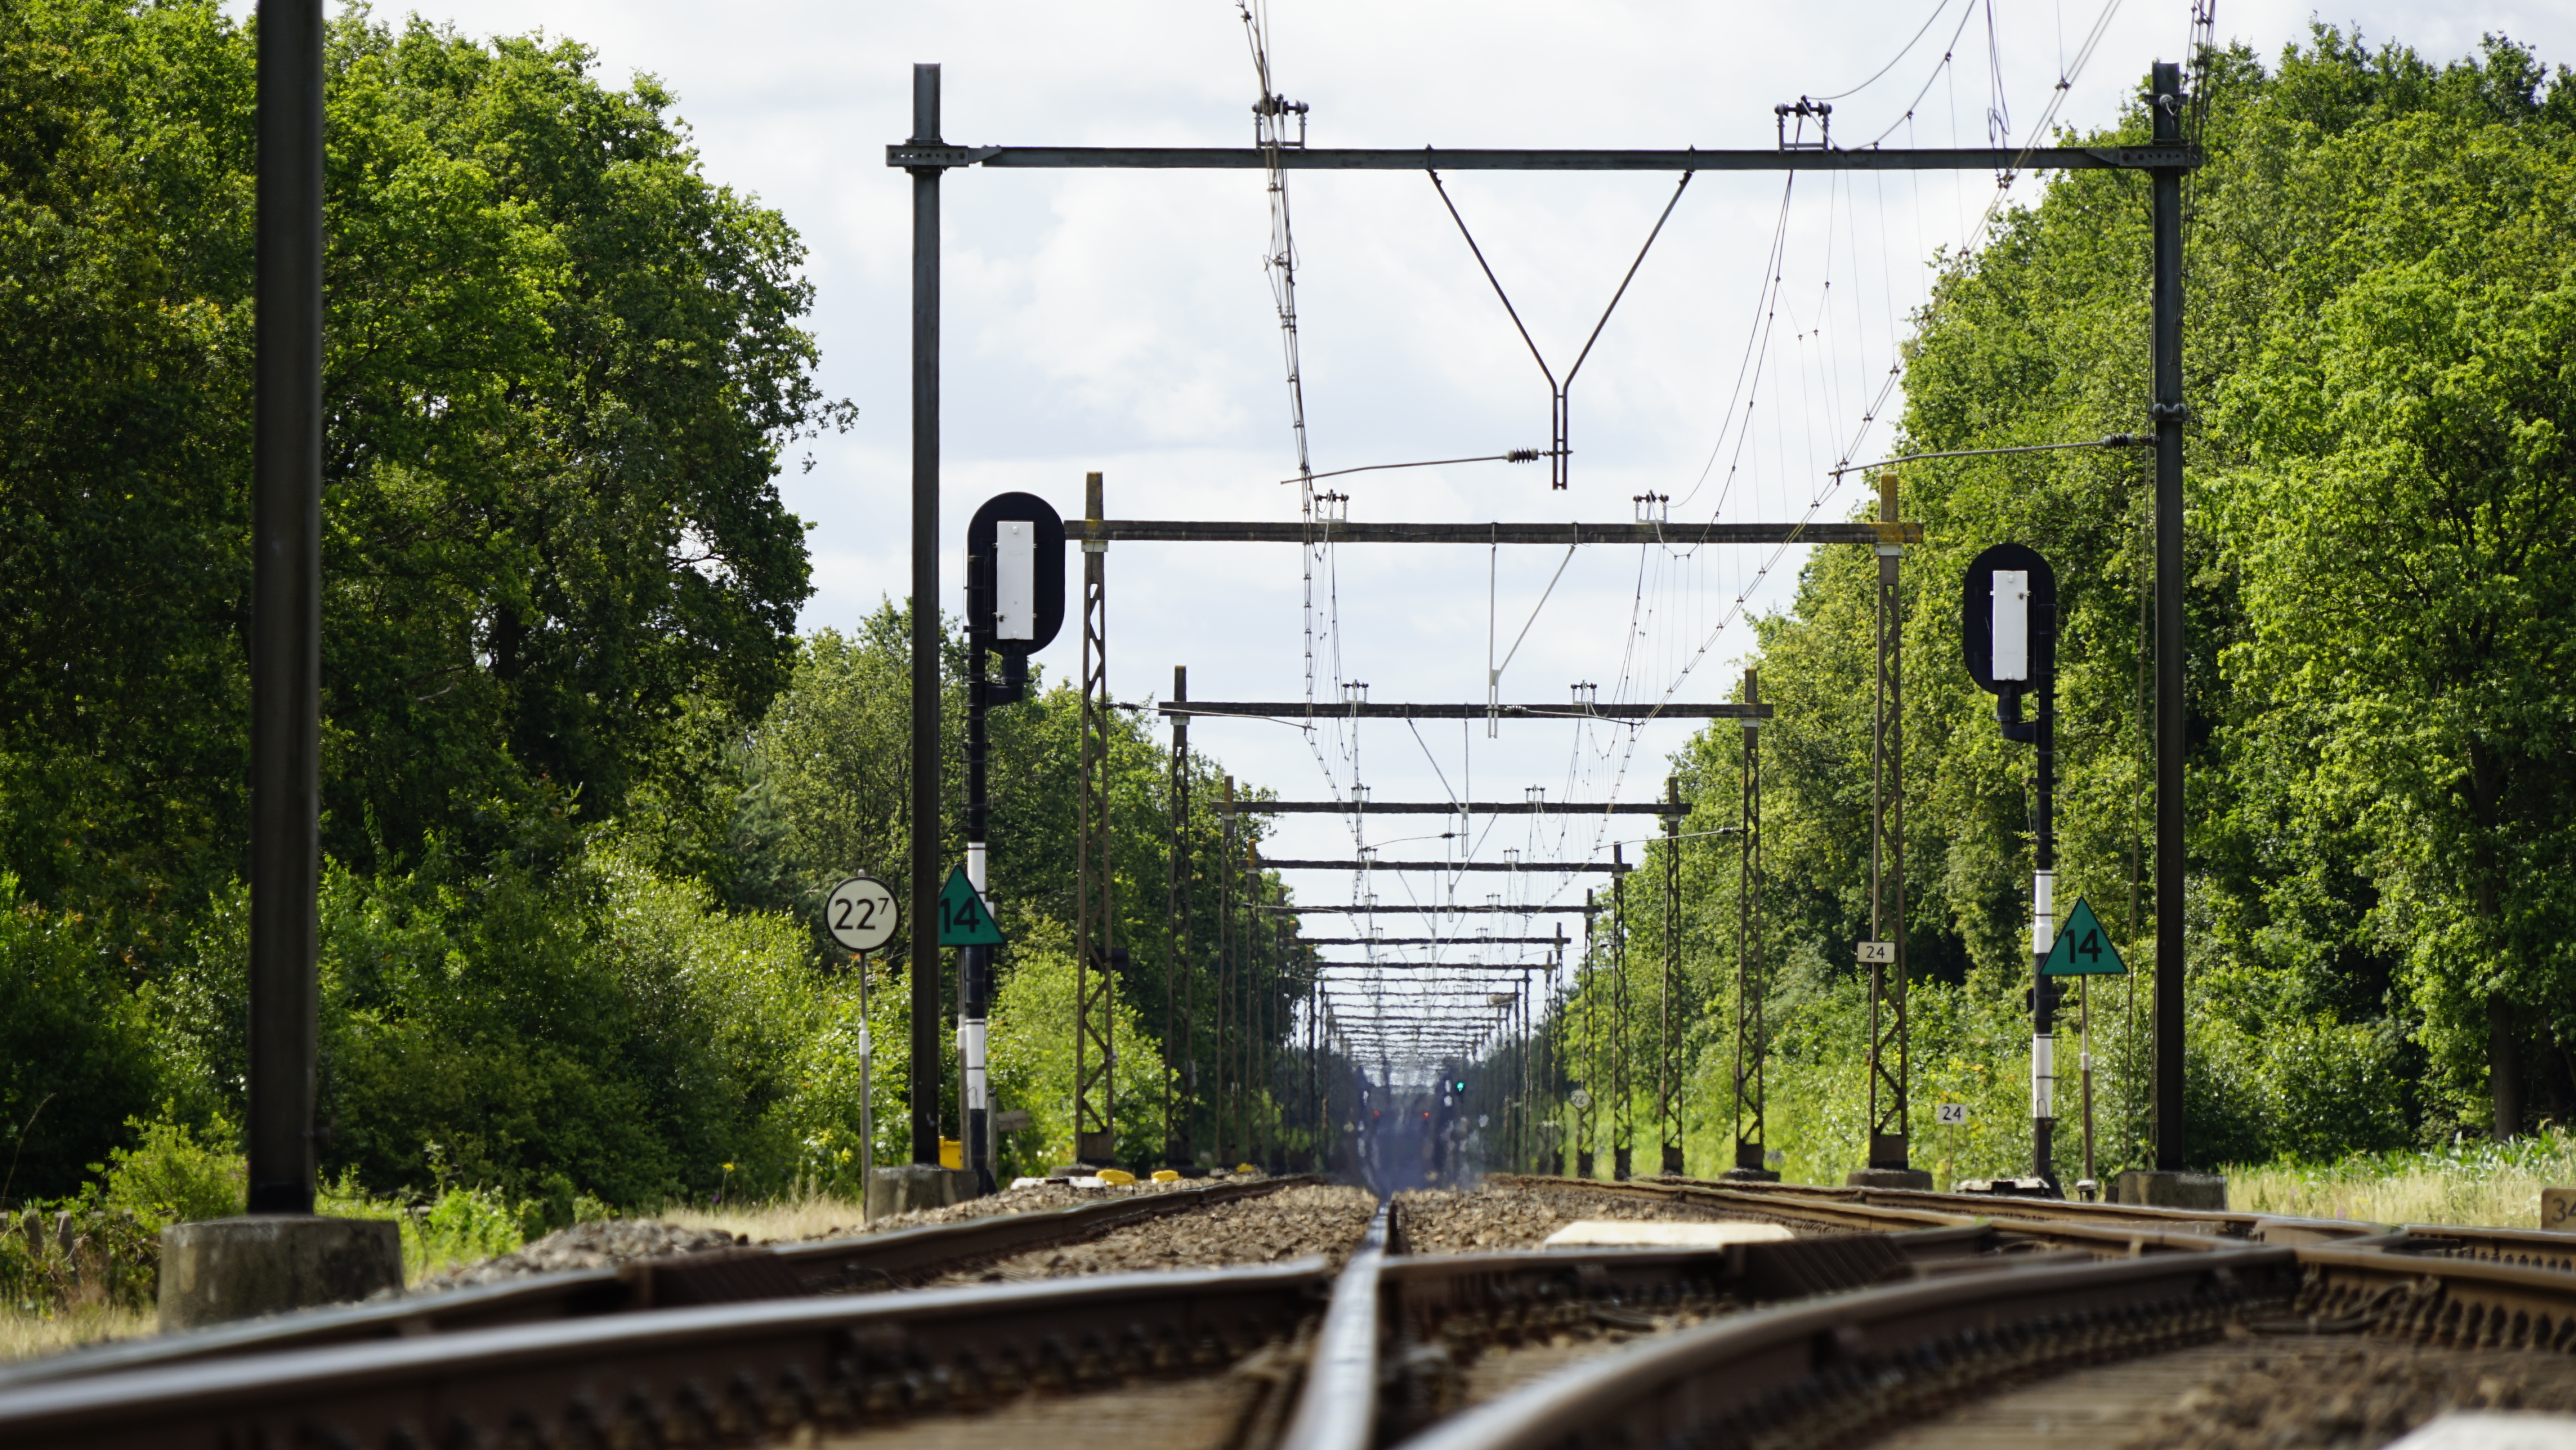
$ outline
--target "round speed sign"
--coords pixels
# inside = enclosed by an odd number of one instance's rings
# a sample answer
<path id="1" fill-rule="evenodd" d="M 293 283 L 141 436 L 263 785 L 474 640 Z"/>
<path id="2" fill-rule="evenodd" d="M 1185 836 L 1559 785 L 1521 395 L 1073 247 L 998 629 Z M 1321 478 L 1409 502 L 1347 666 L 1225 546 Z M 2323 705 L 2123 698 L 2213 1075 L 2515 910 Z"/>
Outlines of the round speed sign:
<path id="1" fill-rule="evenodd" d="M 900 923 L 900 912 L 891 889 L 879 879 L 860 873 L 842 881 L 833 888 L 825 902 L 825 923 L 832 937 L 847 950 L 863 954 L 878 951 L 891 940 Z"/>

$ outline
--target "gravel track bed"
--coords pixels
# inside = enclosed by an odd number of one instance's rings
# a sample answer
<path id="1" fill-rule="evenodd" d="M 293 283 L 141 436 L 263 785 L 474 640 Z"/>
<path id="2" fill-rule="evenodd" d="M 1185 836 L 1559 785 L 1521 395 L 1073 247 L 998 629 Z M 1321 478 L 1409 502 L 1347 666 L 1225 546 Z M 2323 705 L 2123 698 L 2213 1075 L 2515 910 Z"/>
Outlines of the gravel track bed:
<path id="1" fill-rule="evenodd" d="M 506 1255 L 449 1270 L 425 1278 L 409 1292 L 422 1293 L 476 1286 L 539 1274 L 614 1267 L 623 1263 L 735 1247 L 744 1241 L 720 1230 L 683 1228 L 650 1220 L 608 1220 L 575 1224 Z"/>
<path id="2" fill-rule="evenodd" d="M 1395 1195 L 1407 1249 L 1414 1254 L 1448 1254 L 1538 1247 L 1550 1234 L 1576 1220 L 1671 1221 L 1778 1221 L 1765 1214 L 1723 1210 L 1695 1204 L 1653 1202 L 1613 1191 L 1575 1188 L 1526 1188 L 1482 1185 L 1470 1190 L 1409 1190 Z M 1822 1231 L 1792 1223 L 1791 1232 L 1803 1236 Z"/>
<path id="3" fill-rule="evenodd" d="M 1025 1280 L 1127 1272 L 1265 1263 L 1322 1254 L 1336 1271 L 1365 1234 L 1377 1201 L 1363 1189 L 1348 1186 L 1302 1185 L 1255 1198 L 1215 1204 L 1204 1209 L 1114 1229 L 1091 1241 L 1035 1250 L 941 1279 L 942 1284 Z"/>
<path id="4" fill-rule="evenodd" d="M 1185 1180 L 1176 1184 L 1141 1183 L 1081 1190 L 1053 1180 L 1025 1188 L 1007 1189 L 945 1208 L 919 1210 L 891 1216 L 867 1224 L 829 1228 L 808 1236 L 808 1240 L 850 1237 L 973 1220 L 1003 1214 L 1066 1208 L 1101 1202 L 1116 1198 L 1195 1192 L 1216 1185 L 1260 1181 L 1268 1175 L 1246 1175 Z"/>
<path id="5" fill-rule="evenodd" d="M 478 1286 L 546 1273 L 616 1267 L 625 1263 L 769 1242 L 811 1242 L 976 1220 L 999 1215 L 1070 1208 L 1121 1197 L 1197 1191 L 1195 1187 L 1144 1184 L 1084 1190 L 1053 1182 L 1001 1192 L 942 1209 L 909 1212 L 862 1225 L 832 1226 L 793 1239 L 757 1240 L 715 1229 L 680 1227 L 645 1218 L 587 1222 L 556 1232 L 509 1254 L 453 1268 L 428 1277 L 406 1292 L 423 1293 Z M 1198 1185 L 1246 1181 L 1245 1177 L 1196 1180 Z"/>
<path id="6" fill-rule="evenodd" d="M 2576 1412 L 2576 1357 L 2539 1351 L 2442 1349 L 2378 1340 L 2237 1342 L 2235 1363 L 2148 1421 L 2126 1445 L 2196 1450 L 2304 1450 L 2308 1447 L 2344 1447 L 2366 1450 L 2385 1444 L 2446 1410 L 2478 1410 Z"/>

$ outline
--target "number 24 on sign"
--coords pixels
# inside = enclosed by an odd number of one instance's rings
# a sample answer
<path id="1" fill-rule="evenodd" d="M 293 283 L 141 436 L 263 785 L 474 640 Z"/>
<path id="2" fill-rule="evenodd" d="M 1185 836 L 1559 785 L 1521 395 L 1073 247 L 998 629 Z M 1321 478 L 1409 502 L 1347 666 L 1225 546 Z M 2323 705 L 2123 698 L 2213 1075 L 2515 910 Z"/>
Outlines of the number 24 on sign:
<path id="1" fill-rule="evenodd" d="M 1935 1121 L 1937 1125 L 1948 1126 L 1964 1126 L 1968 1121 L 1968 1105 L 1961 1103 L 1943 1103 L 1935 1105 Z"/>

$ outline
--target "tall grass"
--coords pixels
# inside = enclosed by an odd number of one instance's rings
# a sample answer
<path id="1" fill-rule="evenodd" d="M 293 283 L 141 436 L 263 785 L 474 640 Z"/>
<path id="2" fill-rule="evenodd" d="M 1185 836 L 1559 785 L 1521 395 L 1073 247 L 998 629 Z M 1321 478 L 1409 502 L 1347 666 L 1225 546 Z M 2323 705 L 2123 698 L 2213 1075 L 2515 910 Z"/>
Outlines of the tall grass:
<path id="1" fill-rule="evenodd" d="M 2394 1225 L 2414 1223 L 2538 1228 L 2541 1189 L 2576 1185 L 2576 1138 L 2552 1126 L 2535 1135 L 2503 1143 L 2463 1139 L 2437 1150 L 2358 1154 L 2329 1162 L 2284 1161 L 2227 1167 L 2229 1207 L 2235 1210 L 2366 1221 Z"/>

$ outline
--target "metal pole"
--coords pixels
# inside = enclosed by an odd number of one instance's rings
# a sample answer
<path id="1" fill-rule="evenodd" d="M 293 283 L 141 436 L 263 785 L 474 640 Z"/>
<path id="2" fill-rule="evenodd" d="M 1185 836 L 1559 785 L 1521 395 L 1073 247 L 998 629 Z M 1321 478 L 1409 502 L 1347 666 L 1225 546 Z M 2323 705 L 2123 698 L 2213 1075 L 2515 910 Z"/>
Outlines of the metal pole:
<path id="1" fill-rule="evenodd" d="M 913 472 L 910 664 L 912 824 L 910 938 L 911 1003 L 909 1084 L 912 1162 L 939 1163 L 941 998 L 939 951 L 934 927 L 942 853 L 942 782 L 940 684 L 939 496 L 940 166 L 911 167 L 913 180 L 912 415 Z M 940 67 L 934 63 L 913 66 L 914 144 L 940 144 Z"/>
<path id="2" fill-rule="evenodd" d="M 314 1209 L 320 666 L 320 514 L 322 451 L 323 25 L 319 0 L 263 0 L 258 12 L 254 474 L 254 565 L 251 652 L 251 909 L 248 1023 L 248 1211 L 254 1214 L 309 1214 Z"/>
<path id="3" fill-rule="evenodd" d="M 1230 808 L 1234 798 L 1233 779 L 1229 774 L 1222 779 L 1222 797 L 1227 804 L 1219 870 L 1219 919 L 1216 1029 L 1212 1055 L 1216 1084 L 1211 1100 L 1213 1147 L 1219 1167 L 1230 1169 L 1236 1161 L 1227 1108 L 1237 1086 L 1230 1080 L 1232 1023 L 1231 1019 L 1235 980 L 1234 961 L 1238 934 L 1234 908 L 1236 851 L 1238 818 Z"/>
<path id="4" fill-rule="evenodd" d="M 1194 1055 L 1194 1025 L 1182 1008 L 1181 996 L 1190 973 L 1191 881 L 1188 834 L 1190 777 L 1187 714 L 1172 716 L 1172 752 L 1169 790 L 1172 818 L 1168 863 L 1166 987 L 1164 1120 L 1166 1166 L 1178 1168 L 1191 1162 L 1189 1119 L 1191 1109 L 1188 1074 Z M 1186 667 L 1174 666 L 1173 700 L 1179 704 L 1187 700 Z"/>
<path id="5" fill-rule="evenodd" d="M 2187 1167 L 2184 1113 L 2184 932 L 2185 876 L 2184 668 L 2185 662 L 2183 424 L 2189 413 L 2183 399 L 2181 169 L 2160 167 L 2153 174 L 2153 365 L 2155 400 L 2150 410 L 2156 432 L 2155 535 L 2155 886 L 2156 940 L 2153 996 L 2156 1168 L 2175 1172 Z M 2158 62 L 2151 72 L 2153 138 L 2158 145 L 2181 141 L 2180 66 Z"/>
<path id="6" fill-rule="evenodd" d="M 1909 1171 L 1907 982 L 1904 964 L 1902 720 L 1902 604 L 1900 586 L 1902 544 L 1876 545 L 1878 571 L 1875 614 L 1877 642 L 1876 716 L 1873 743 L 1873 811 L 1871 857 L 1871 939 L 1889 944 L 1891 961 L 1871 963 L 1870 1132 L 1867 1161 L 1872 1170 Z M 1880 474 L 1879 521 L 1892 525 L 1900 520 L 1896 473 Z"/>
<path id="7" fill-rule="evenodd" d="M 1633 1139 L 1633 1110 L 1630 1055 L 1631 1022 L 1625 947 L 1624 871 L 1613 876 L 1613 923 L 1614 1020 L 1612 1041 L 1615 1105 L 1613 1120 L 1614 1144 L 1613 1180 L 1622 1182 L 1632 1177 Z M 1622 846 L 1613 844 L 1613 868 L 1623 864 Z"/>
<path id="8" fill-rule="evenodd" d="M 870 968 L 866 953 L 858 953 L 857 960 L 860 987 L 861 1045 L 859 1055 L 861 1131 L 862 1140 L 860 1160 L 861 1205 L 862 1221 L 866 1220 L 868 1198 L 866 1187 L 871 1180 L 876 1163 L 873 1104 L 873 1035 L 870 1008 Z"/>
<path id="9" fill-rule="evenodd" d="M 986 1052 L 990 947 L 968 945 L 957 950 L 958 1025 L 956 1035 L 964 1167 L 974 1174 L 977 1195 L 995 1190 L 987 1135 L 990 1120 Z M 966 868 L 969 882 L 990 909 L 987 881 L 989 809 L 988 788 L 988 714 L 991 694 L 987 665 L 987 638 L 970 636 L 967 726 Z M 969 621 L 987 617 L 993 580 L 991 558 L 968 558 Z"/>
<path id="10" fill-rule="evenodd" d="M 1075 1157 L 1082 1164 L 1107 1167 L 1116 1161 L 1114 1010 L 1115 997 L 1114 872 L 1109 857 L 1108 712 L 1111 706 L 1106 679 L 1105 542 L 1093 536 L 1084 540 L 1081 684 L 1078 747 L 1078 924 L 1075 1080 Z M 1086 519 L 1105 518 L 1103 474 L 1086 474 Z"/>
<path id="11" fill-rule="evenodd" d="M 1676 811 L 1665 816 L 1666 835 L 1663 912 L 1664 928 L 1660 1047 L 1658 1075 L 1661 1174 L 1677 1176 L 1684 1174 L 1684 1153 L 1680 1106 L 1678 1018 L 1675 999 L 1677 989 L 1679 940 L 1681 815 Z M 1680 803 L 1678 777 L 1667 776 L 1667 801 L 1677 808 Z"/>
<path id="12" fill-rule="evenodd" d="M 2054 610 L 2043 613 L 2034 606 L 2032 624 L 2035 670 L 2040 689 L 2034 735 L 2036 760 L 2035 801 L 2035 862 L 2032 903 L 2032 935 L 2034 1036 L 2032 1056 L 2034 1173 L 2056 1188 L 2058 1181 L 2053 1164 L 2054 1093 L 2054 998 L 2043 968 L 2053 944 L 2054 829 L 2053 824 L 2054 755 Z"/>
<path id="13" fill-rule="evenodd" d="M 1758 719 L 1748 717 L 1741 721 L 1739 923 L 1734 1081 L 1736 1105 L 1734 1166 L 1727 1176 L 1764 1180 L 1777 1179 L 1765 1162 L 1764 1066 L 1767 1049 L 1762 971 L 1761 892 Z M 1758 702 L 1758 670 L 1747 668 L 1742 689 L 1747 705 Z"/>
<path id="14" fill-rule="evenodd" d="M 2089 1004 L 2089 977 L 2085 976 L 2079 982 L 2079 1032 L 2082 1043 L 2080 1063 L 2083 1127 L 2083 1179 L 2095 1187 L 2087 1192 L 2098 1191 L 2098 1179 L 2096 1171 L 2093 1098 L 2093 1055 L 2091 1051 Z"/>
<path id="15" fill-rule="evenodd" d="M 1575 1088 L 1585 1096 L 1576 1106 L 1576 1133 L 1577 1177 L 1588 1180 L 1594 1176 L 1598 1120 L 1596 1115 L 1597 1097 L 1590 1089 L 1599 1083 L 1598 1035 L 1595 996 L 1597 981 L 1593 966 L 1596 943 L 1592 929 L 1596 919 L 1595 892 L 1587 887 L 1584 913 L 1586 928 L 1583 956 L 1576 973 L 1576 993 L 1582 1009 L 1581 1077 Z"/>

